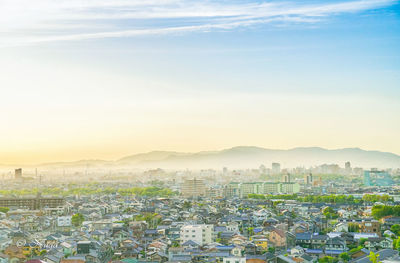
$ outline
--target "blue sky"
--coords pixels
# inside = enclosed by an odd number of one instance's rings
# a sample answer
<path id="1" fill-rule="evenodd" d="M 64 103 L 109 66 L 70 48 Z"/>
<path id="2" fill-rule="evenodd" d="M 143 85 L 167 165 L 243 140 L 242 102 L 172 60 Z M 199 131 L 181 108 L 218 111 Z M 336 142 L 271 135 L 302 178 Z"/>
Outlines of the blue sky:
<path id="1" fill-rule="evenodd" d="M 24 0 L 0 0 L 0 67 L 4 74 L 0 78 L 3 96 L 1 121 L 22 128 L 31 125 L 32 135 L 27 137 L 24 133 L 2 128 L 4 150 L 0 154 L 3 159 L 10 162 L 24 162 L 47 161 L 50 157 L 66 160 L 85 158 L 116 158 L 125 154 L 157 149 L 191 151 L 217 149 L 239 145 L 254 145 L 272 148 L 289 148 L 299 146 L 320 146 L 329 148 L 356 147 L 400 153 L 400 144 L 395 135 L 400 133 L 398 117 L 400 113 L 400 21 L 399 2 L 386 0 L 344 1 L 210 1 L 164 0 L 135 1 L 117 0 L 113 1 L 41 0 L 35 2 Z M 16 112 L 9 110 L 16 99 L 23 103 Z M 43 151 L 34 158 L 28 157 L 39 145 Z"/>

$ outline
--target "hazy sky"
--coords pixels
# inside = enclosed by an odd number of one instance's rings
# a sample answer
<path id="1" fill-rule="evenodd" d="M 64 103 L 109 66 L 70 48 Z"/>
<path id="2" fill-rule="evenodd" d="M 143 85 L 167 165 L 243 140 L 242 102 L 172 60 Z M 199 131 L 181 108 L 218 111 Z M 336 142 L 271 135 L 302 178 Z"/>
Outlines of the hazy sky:
<path id="1" fill-rule="evenodd" d="M 291 148 L 299 146 L 317 146 L 329 148 L 355 147 L 400 153 L 400 3 L 391 0 L 339 1 L 314 0 L 300 1 L 255 1 L 121 0 L 0 0 L 0 163 L 29 163 L 99 158 L 114 159 L 130 154 L 154 150 L 198 151 L 220 149 L 240 145 L 252 145 L 270 148 Z"/>

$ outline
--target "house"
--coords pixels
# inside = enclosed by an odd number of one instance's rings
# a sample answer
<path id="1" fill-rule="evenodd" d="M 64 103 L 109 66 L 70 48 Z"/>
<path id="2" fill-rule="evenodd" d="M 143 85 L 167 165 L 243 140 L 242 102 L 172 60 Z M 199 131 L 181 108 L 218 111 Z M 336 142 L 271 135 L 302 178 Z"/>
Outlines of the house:
<path id="1" fill-rule="evenodd" d="M 363 221 L 360 223 L 359 224 L 360 232 L 367 233 L 374 233 L 378 235 L 379 236 L 381 236 L 380 222 L 375 220 L 370 220 L 372 221 Z"/>
<path id="2" fill-rule="evenodd" d="M 372 250 L 385 249 L 389 249 L 393 247 L 393 240 L 390 238 L 384 238 L 377 237 L 373 238 L 369 238 L 367 239 L 369 240 L 365 241 L 364 246 L 368 249 Z"/>
<path id="3" fill-rule="evenodd" d="M 332 256 L 334 255 L 338 255 L 342 253 L 347 251 L 348 249 L 346 245 L 346 241 L 342 238 L 337 236 L 338 237 L 328 238 L 325 245 L 325 254 Z"/>
<path id="4" fill-rule="evenodd" d="M 269 241 L 276 247 L 282 247 L 286 246 L 286 236 L 285 232 L 279 229 L 273 229 L 269 234 Z"/>
<path id="5" fill-rule="evenodd" d="M 268 239 L 266 238 L 255 238 L 252 240 L 255 245 L 260 249 L 266 251 L 268 248 Z"/>
<path id="6" fill-rule="evenodd" d="M 391 249 L 384 249 L 376 252 L 378 255 L 379 253 L 379 261 L 386 262 L 400 262 L 399 251 L 398 251 Z M 369 253 L 363 256 L 359 257 L 348 262 L 351 263 L 371 263 L 371 262 L 368 256 L 369 256 Z"/>

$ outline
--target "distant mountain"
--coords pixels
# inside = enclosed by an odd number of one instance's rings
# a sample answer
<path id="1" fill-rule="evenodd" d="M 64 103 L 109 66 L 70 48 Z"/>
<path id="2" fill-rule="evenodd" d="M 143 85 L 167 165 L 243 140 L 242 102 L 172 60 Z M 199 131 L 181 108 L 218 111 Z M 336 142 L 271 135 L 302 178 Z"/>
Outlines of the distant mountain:
<path id="1" fill-rule="evenodd" d="M 199 169 L 216 168 L 220 169 L 225 166 L 231 168 L 256 168 L 263 164 L 268 167 L 274 162 L 282 163 L 282 167 L 295 167 L 302 166 L 306 167 L 324 164 L 331 164 L 336 163 L 343 167 L 345 162 L 350 161 L 353 167 L 357 167 L 370 168 L 374 167 L 381 168 L 400 168 L 400 156 L 389 152 L 372 151 L 368 151 L 357 148 L 349 148 L 330 150 L 317 147 L 303 147 L 286 150 L 267 149 L 253 146 L 239 146 L 219 151 L 208 151 L 193 153 L 187 153 L 168 151 L 156 151 L 128 156 L 115 161 L 93 160 L 83 160 L 75 162 L 64 162 L 43 164 L 38 166 L 55 167 L 86 167 L 84 166 L 111 168 L 121 167 L 144 168 L 148 169 L 153 168 L 176 169 Z"/>
<path id="2" fill-rule="evenodd" d="M 316 165 L 337 163 L 343 166 L 345 162 L 350 161 L 353 166 L 358 166 L 368 168 L 374 167 L 383 168 L 395 168 L 400 167 L 400 156 L 392 153 L 373 151 L 368 151 L 357 148 L 349 148 L 332 150 L 316 147 L 304 147 L 285 150 L 280 150 L 268 149 L 251 146 L 240 146 L 219 151 L 212 151 L 193 153 L 165 152 L 153 152 L 129 156 L 116 161 L 116 164 L 129 165 L 142 168 L 158 167 L 165 168 L 196 168 L 200 169 L 213 168 L 220 168 L 225 166 L 233 168 L 248 168 L 257 167 L 264 163 L 267 167 L 273 162 L 280 162 L 283 167 L 312 166 Z"/>

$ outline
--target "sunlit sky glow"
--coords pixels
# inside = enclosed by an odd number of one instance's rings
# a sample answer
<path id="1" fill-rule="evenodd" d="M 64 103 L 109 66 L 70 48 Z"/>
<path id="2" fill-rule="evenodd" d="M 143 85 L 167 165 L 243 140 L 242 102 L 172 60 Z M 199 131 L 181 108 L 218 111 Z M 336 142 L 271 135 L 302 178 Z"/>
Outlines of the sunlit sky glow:
<path id="1" fill-rule="evenodd" d="M 0 163 L 16 163 L 23 164 L 84 159 L 116 159 L 125 155 L 154 150 L 196 151 L 221 149 L 239 145 L 254 145 L 263 147 L 284 149 L 302 146 L 317 146 L 329 148 L 360 147 L 364 149 L 388 151 L 400 154 L 400 21 L 399 2 L 386 0 L 343 1 L 252 1 L 127 0 L 0 0 Z"/>

